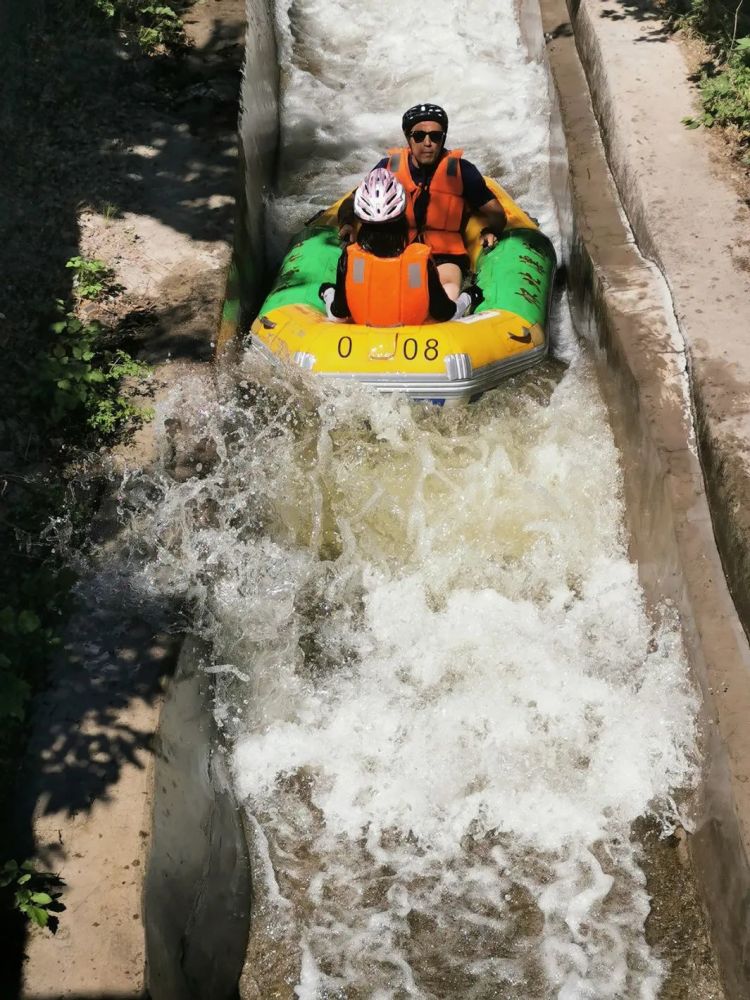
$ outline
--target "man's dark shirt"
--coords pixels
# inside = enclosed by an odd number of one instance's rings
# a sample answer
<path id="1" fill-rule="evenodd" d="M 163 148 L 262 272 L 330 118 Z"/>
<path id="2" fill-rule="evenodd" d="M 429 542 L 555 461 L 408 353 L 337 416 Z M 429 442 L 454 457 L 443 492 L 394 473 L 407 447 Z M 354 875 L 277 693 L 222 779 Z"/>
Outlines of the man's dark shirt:
<path id="1" fill-rule="evenodd" d="M 473 163 L 461 157 L 458 162 L 463 183 L 463 197 L 471 211 L 477 211 L 495 196 L 488 187 L 480 171 Z M 416 184 L 423 185 L 430 179 L 439 162 L 447 155 L 448 151 L 443 151 L 440 158 L 434 166 L 428 169 L 421 167 L 416 163 L 411 155 L 408 156 L 408 164 L 411 176 Z M 385 157 L 379 161 L 376 167 L 387 167 L 390 157 Z"/>

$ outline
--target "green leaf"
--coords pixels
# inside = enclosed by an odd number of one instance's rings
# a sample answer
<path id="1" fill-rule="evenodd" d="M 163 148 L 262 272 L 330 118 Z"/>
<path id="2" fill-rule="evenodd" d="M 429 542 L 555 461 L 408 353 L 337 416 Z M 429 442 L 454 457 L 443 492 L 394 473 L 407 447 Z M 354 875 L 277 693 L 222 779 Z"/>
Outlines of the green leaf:
<path id="1" fill-rule="evenodd" d="M 71 387 L 71 381 L 67 378 L 63 378 L 58 380 L 56 384 L 59 389 L 64 390 L 69 390 Z"/>
<path id="2" fill-rule="evenodd" d="M 0 613 L 0 630 L 7 634 L 15 634 L 15 615 L 13 610 L 10 606 L 6 606 Z"/>
<path id="3" fill-rule="evenodd" d="M 24 610 L 19 614 L 18 621 L 18 625 L 19 631 L 23 634 L 30 634 L 38 630 L 41 625 L 41 621 L 35 612 L 28 610 Z"/>
<path id="4" fill-rule="evenodd" d="M 697 129 L 702 123 L 700 119 L 696 119 L 691 117 L 686 117 L 681 119 L 681 123 L 688 129 Z"/>
<path id="5" fill-rule="evenodd" d="M 49 920 L 49 913 L 41 907 L 31 906 L 28 910 L 28 916 L 35 924 L 41 927 L 46 927 Z"/>
<path id="6" fill-rule="evenodd" d="M 19 872 L 19 868 L 15 860 L 5 861 L 0 876 L 0 887 L 4 888 L 10 885 L 16 878 Z"/>
<path id="7" fill-rule="evenodd" d="M 24 720 L 28 700 L 31 694 L 31 688 L 27 682 L 9 671 L 5 670 L 0 673 L 0 722 L 9 719 Z"/>
<path id="8" fill-rule="evenodd" d="M 46 906 L 52 903 L 53 899 L 47 892 L 33 892 L 31 896 L 31 901 L 36 904 L 42 906 Z"/>
<path id="9" fill-rule="evenodd" d="M 18 878 L 18 885 L 23 885 L 29 882 L 32 876 L 30 872 L 26 872 L 26 873 Z"/>

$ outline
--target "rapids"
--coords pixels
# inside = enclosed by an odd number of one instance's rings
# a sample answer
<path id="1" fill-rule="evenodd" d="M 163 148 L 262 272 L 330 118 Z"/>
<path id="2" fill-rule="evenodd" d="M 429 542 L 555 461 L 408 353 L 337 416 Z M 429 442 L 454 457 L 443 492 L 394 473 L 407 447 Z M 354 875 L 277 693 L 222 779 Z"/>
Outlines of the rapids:
<path id="1" fill-rule="evenodd" d="M 299 371 L 272 370 L 250 350 L 210 395 L 201 381 L 181 386 L 161 414 L 203 456 L 188 478 L 172 476 L 172 440 L 165 436 L 162 472 L 130 482 L 124 492 L 137 588 L 155 601 L 179 601 L 194 628 L 213 643 L 217 717 L 230 748 L 235 788 L 246 807 L 253 845 L 255 907 L 245 996 L 323 999 L 656 998 L 665 967 L 645 942 L 644 925 L 649 905 L 632 823 L 645 814 L 658 817 L 667 831 L 677 819 L 676 799 L 697 781 L 696 695 L 690 685 L 677 622 L 667 607 L 649 615 L 627 550 L 619 459 L 585 348 L 577 343 L 563 301 L 554 319 L 555 360 L 506 384 L 470 408 L 445 411 L 317 382 Z M 293 0 L 276 8 L 282 87 L 279 180 L 267 207 L 267 239 L 277 257 L 301 222 L 353 185 L 399 137 L 400 112 L 418 100 L 438 101 L 449 109 L 451 143 L 505 185 L 561 247 L 549 176 L 549 101 L 546 71 L 524 51 L 513 5 L 433 0 L 428 24 L 421 6 L 359 0 Z"/>

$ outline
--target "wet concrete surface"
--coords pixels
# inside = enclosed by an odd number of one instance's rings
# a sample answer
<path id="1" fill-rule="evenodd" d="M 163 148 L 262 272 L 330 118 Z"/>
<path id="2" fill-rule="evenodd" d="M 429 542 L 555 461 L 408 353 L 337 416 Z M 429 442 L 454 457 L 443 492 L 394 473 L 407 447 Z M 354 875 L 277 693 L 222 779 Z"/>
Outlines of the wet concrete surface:
<path id="1" fill-rule="evenodd" d="M 747 784 L 750 756 L 746 721 L 750 714 L 750 655 L 742 625 L 728 588 L 715 537 L 722 541 L 721 524 L 738 523 L 723 482 L 712 481 L 710 468 L 715 456 L 706 446 L 706 379 L 718 374 L 711 354 L 736 358 L 736 369 L 722 373 L 743 383 L 748 347 L 738 332 L 750 298 L 742 292 L 747 275 L 735 273 L 727 256 L 714 251 L 716 230 L 707 221 L 721 219 L 726 205 L 743 217 L 736 195 L 723 180 L 701 170 L 708 150 L 680 147 L 685 134 L 698 146 L 706 139 L 684 131 L 679 119 L 689 111 L 684 65 L 652 12 L 622 7 L 616 18 L 599 3 L 566 4 L 560 0 L 541 0 L 545 47 L 560 100 L 562 124 L 570 157 L 570 186 L 577 226 L 572 248 L 571 281 L 582 327 L 588 327 L 601 359 L 601 382 L 623 458 L 632 549 L 646 593 L 655 606 L 666 599 L 678 607 L 693 674 L 703 694 L 704 776 L 698 801 L 693 804 L 694 830 L 686 842 L 701 907 L 685 909 L 688 927 L 703 908 L 727 997 L 746 997 L 750 988 L 746 919 L 750 806 Z M 696 952 L 681 953 L 682 932 L 678 923 L 666 939 L 676 965 L 696 971 L 669 988 L 668 996 L 712 997 L 719 988 L 700 933 L 695 935 Z M 743 420 L 743 402 L 714 383 L 712 428 L 725 443 Z M 710 346 L 692 332 L 708 302 L 713 319 L 729 302 L 736 318 L 731 334 L 716 336 Z M 676 873 L 659 851 L 648 882 L 669 895 Z M 744 476 L 744 449 L 738 436 L 733 451 L 722 452 L 735 478 Z M 670 909 L 655 905 L 652 932 Z M 651 212 L 649 198 L 662 197 L 660 210 Z M 732 290 L 720 304 L 716 294 L 726 285 Z M 594 118 L 584 68 L 599 117 Z M 614 209 L 620 193 L 627 215 Z M 747 535 L 736 546 L 740 562 Z M 699 414 L 697 441 L 692 410 Z M 725 408 L 715 409 L 721 395 Z"/>

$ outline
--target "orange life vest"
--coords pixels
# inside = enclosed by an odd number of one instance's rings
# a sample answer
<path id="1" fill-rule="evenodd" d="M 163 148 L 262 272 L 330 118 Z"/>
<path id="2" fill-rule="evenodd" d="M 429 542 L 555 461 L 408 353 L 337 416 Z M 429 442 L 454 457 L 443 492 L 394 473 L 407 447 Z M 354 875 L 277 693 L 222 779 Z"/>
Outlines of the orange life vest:
<path id="1" fill-rule="evenodd" d="M 425 244 L 410 244 L 399 257 L 381 258 L 365 251 L 357 243 L 347 246 L 348 257 L 345 288 L 348 307 L 354 322 L 362 325 L 384 327 L 423 324 L 429 317 L 429 295 L 427 271 L 430 249 Z"/>
<path id="2" fill-rule="evenodd" d="M 422 188 L 413 180 L 409 166 L 409 148 L 389 150 L 388 169 L 394 173 L 405 189 L 407 196 L 407 218 L 410 229 L 410 238 L 415 239 L 419 234 L 435 253 L 464 255 L 467 251 L 461 234 L 465 205 L 463 197 L 463 183 L 459 163 L 463 150 L 450 150 L 438 163 L 429 183 L 429 199 L 424 230 L 418 233 L 414 209 L 414 203 Z"/>

